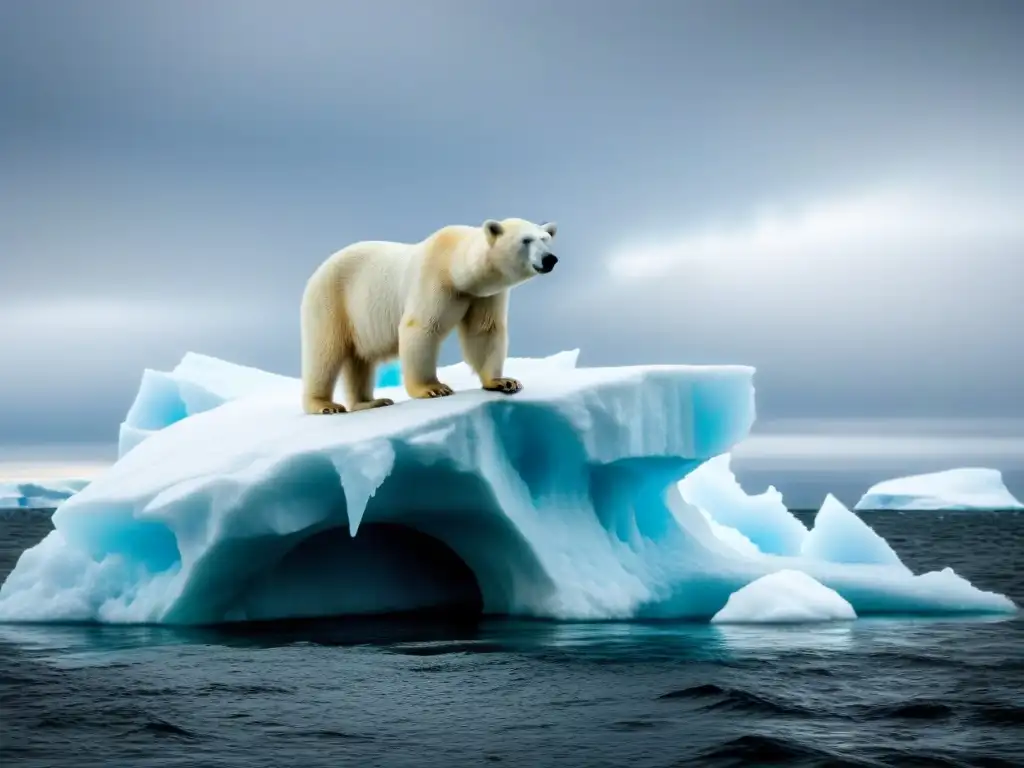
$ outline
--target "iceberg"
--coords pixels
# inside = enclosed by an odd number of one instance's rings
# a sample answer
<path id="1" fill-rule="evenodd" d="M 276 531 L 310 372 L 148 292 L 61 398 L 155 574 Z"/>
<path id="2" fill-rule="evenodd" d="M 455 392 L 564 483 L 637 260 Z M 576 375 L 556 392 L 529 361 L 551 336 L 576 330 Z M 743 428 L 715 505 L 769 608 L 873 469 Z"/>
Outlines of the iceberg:
<path id="1" fill-rule="evenodd" d="M 695 508 L 703 517 L 715 537 L 738 552 L 750 555 L 758 555 L 762 552 L 752 541 L 734 528 L 718 523 L 708 511 L 700 508 Z"/>
<path id="2" fill-rule="evenodd" d="M 85 479 L 71 478 L 58 480 L 31 480 L 0 482 L 0 509 L 52 509 L 84 488 L 90 481 Z"/>
<path id="3" fill-rule="evenodd" d="M 328 417 L 302 414 L 299 380 L 190 353 L 170 372 L 146 371 L 122 426 L 119 459 L 55 511 L 51 533 L 23 555 L 0 588 L 0 621 L 204 624 L 421 610 L 453 610 L 565 620 L 710 619 L 727 606 L 730 596 L 760 578 L 784 570 L 801 571 L 843 597 L 858 614 L 1014 613 L 1016 606 L 1007 597 L 979 589 L 949 570 L 916 575 L 892 563 L 843 562 L 843 546 L 822 546 L 812 558 L 801 553 L 808 532 L 790 523 L 780 497 L 747 497 L 728 469 L 727 453 L 747 436 L 756 418 L 752 368 L 741 366 L 654 366 L 582 368 L 575 350 L 543 358 L 510 358 L 505 371 L 524 381 L 525 389 L 512 397 L 482 390 L 464 363 L 442 369 L 438 375 L 457 391 L 451 398 L 410 401 L 399 386 L 401 370 L 389 369 L 379 394 L 397 401 L 387 408 Z"/>
<path id="4" fill-rule="evenodd" d="M 801 571 L 789 570 L 780 570 L 757 579 L 731 595 L 726 604 L 711 620 L 712 624 L 733 623 L 801 623 L 856 619 L 857 615 L 850 603 L 837 593 Z"/>
<path id="5" fill-rule="evenodd" d="M 727 453 L 711 459 L 679 483 L 679 489 L 686 501 L 705 511 L 717 524 L 735 532 L 726 534 L 734 540 L 736 532 L 764 553 L 783 555 L 798 555 L 808 530 L 786 507 L 781 493 L 771 486 L 761 494 L 751 497 L 742 489 L 731 469 L 731 455 Z"/>
<path id="6" fill-rule="evenodd" d="M 1001 472 L 995 469 L 969 467 L 893 479 L 881 482 L 871 487 L 855 505 L 855 510 L 1024 510 L 1024 505 L 1011 494 L 1004 484 Z"/>
<path id="7" fill-rule="evenodd" d="M 829 493 L 816 515 L 813 528 L 803 541 L 801 552 L 804 557 L 831 562 L 889 565 L 909 572 L 891 546 L 867 524 Z"/>

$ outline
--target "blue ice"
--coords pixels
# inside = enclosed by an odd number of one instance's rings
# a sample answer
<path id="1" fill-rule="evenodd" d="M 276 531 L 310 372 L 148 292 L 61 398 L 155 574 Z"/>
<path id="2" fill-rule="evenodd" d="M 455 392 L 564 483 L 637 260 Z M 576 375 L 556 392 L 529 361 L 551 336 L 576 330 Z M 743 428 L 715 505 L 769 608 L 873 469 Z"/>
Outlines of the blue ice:
<path id="1" fill-rule="evenodd" d="M 748 435 L 755 418 L 754 369 L 741 366 L 578 367 L 576 350 L 542 358 L 509 359 L 505 372 L 524 381 L 524 391 L 511 397 L 483 391 L 464 363 L 440 370 L 440 378 L 458 390 L 454 397 L 408 401 L 396 369 L 382 371 L 378 395 L 396 400 L 392 407 L 329 417 L 302 414 L 297 379 L 190 353 L 170 372 L 147 371 L 120 430 L 119 460 L 56 510 L 53 532 L 23 555 L 0 589 L 0 620 L 198 623 L 352 614 L 470 605 L 486 613 L 566 619 L 692 618 L 710 620 L 741 588 L 778 571 L 799 571 L 840 596 L 857 614 L 1010 612 L 1017 608 L 1007 597 L 978 589 L 950 570 L 915 575 L 888 556 L 871 531 L 832 510 L 809 533 L 774 496 L 749 497 L 729 478 L 727 453 Z"/>

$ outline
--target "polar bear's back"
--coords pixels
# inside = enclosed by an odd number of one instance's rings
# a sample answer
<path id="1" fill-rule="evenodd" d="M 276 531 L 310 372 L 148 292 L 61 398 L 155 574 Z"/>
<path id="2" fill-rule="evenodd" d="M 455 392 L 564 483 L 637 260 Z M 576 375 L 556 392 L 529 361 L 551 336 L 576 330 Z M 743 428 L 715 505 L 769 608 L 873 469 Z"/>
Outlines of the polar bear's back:
<path id="1" fill-rule="evenodd" d="M 350 334 L 358 355 L 368 361 L 397 355 L 398 331 L 409 287 L 418 273 L 420 245 L 385 241 L 363 241 L 351 245 L 330 256 L 310 278 L 303 299 L 303 323 L 315 326 L 347 326 L 345 336 Z"/>

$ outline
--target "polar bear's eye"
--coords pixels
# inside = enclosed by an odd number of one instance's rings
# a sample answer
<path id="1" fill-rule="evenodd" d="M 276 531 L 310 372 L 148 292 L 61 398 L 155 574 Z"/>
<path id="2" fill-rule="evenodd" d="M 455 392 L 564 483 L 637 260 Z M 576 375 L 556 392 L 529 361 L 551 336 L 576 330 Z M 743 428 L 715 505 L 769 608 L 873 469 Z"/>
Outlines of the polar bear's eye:
<path id="1" fill-rule="evenodd" d="M 522 238 L 522 245 L 527 246 L 531 244 L 534 240 L 535 239 L 531 236 L 526 236 Z"/>

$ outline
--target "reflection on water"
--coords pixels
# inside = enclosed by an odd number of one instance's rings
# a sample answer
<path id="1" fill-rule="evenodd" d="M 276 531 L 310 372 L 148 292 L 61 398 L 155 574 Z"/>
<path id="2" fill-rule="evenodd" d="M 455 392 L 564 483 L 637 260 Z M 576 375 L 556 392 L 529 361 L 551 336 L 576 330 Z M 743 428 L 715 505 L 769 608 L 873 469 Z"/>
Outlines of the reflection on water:
<path id="1" fill-rule="evenodd" d="M 746 658 L 772 658 L 795 652 L 825 654 L 849 652 L 856 644 L 893 648 L 918 646 L 943 628 L 959 625 L 980 625 L 1012 620 L 1008 617 L 902 618 L 868 618 L 855 622 L 791 625 L 714 625 L 690 622 L 620 622 L 574 623 L 496 619 L 413 619 L 405 617 L 380 617 L 206 627 L 123 626 L 84 624 L 47 625 L 0 624 L 0 640 L 61 665 L 81 666 L 156 657 L 170 646 L 199 645 L 233 648 L 276 648 L 304 644 L 318 646 L 364 646 L 390 652 L 414 655 L 501 652 L 514 653 L 570 653 L 582 657 L 724 661 Z"/>
<path id="2" fill-rule="evenodd" d="M 854 632 L 852 625 L 847 623 L 832 625 L 794 626 L 754 626 L 750 625 L 738 626 L 716 625 L 712 627 L 720 643 L 731 654 L 758 653 L 778 654 L 796 650 L 803 651 L 843 651 L 849 648 L 853 640 Z"/>

